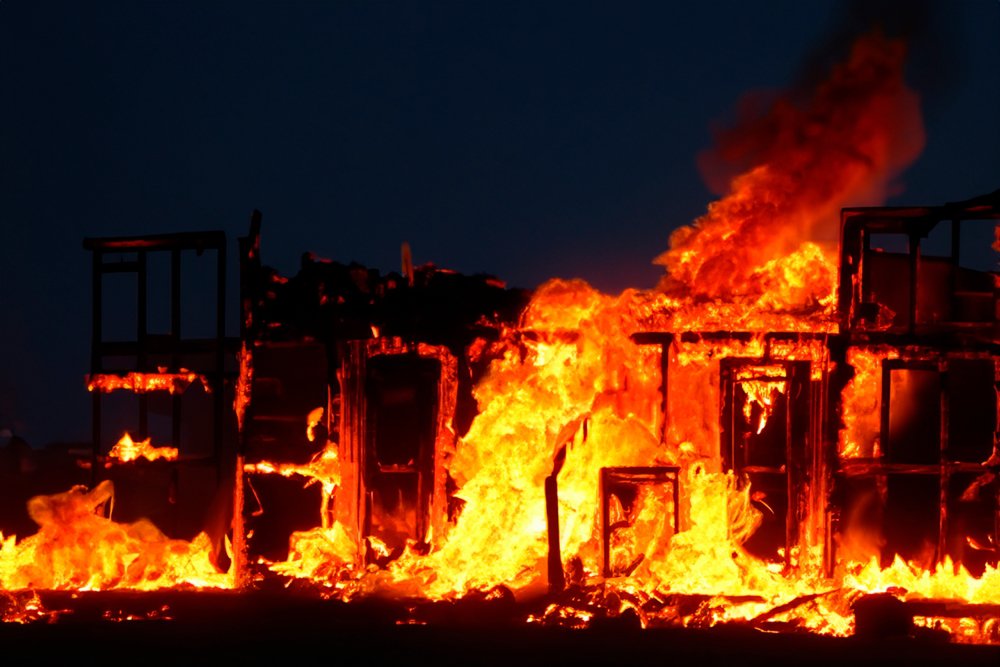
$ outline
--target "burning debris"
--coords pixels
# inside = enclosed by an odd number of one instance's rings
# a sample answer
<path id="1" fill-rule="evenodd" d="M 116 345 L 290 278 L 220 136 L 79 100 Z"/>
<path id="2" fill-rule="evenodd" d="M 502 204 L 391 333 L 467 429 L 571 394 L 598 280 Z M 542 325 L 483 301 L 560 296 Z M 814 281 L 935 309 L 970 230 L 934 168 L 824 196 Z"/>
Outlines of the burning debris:
<path id="1" fill-rule="evenodd" d="M 877 627 L 880 607 L 865 595 L 889 593 L 905 634 L 918 624 L 945 628 L 957 641 L 994 642 L 1000 617 L 1000 456 L 997 452 L 997 267 L 970 266 L 967 240 L 1000 218 L 1000 194 L 938 207 L 860 207 L 881 201 L 893 178 L 921 151 L 922 130 L 915 96 L 902 81 L 903 46 L 875 34 L 865 37 L 808 101 L 783 100 L 725 137 L 717 157 L 748 166 L 702 218 L 672 234 L 658 288 L 604 295 L 580 280 L 552 279 L 529 295 L 488 276 L 465 276 L 429 265 L 415 268 L 406 246 L 402 272 L 388 274 L 305 255 L 298 275 L 288 279 L 260 264 L 260 215 L 241 244 L 242 337 L 176 347 L 179 329 L 156 346 L 141 324 L 132 368 L 104 369 L 99 337 L 93 378 L 112 377 L 90 387 L 141 394 L 139 443 L 124 439 L 109 452 L 115 472 L 148 445 L 148 394 L 166 391 L 173 408 L 201 384 L 215 410 L 211 460 L 220 472 L 215 494 L 233 503 L 190 541 L 169 538 L 149 522 L 117 524 L 99 514 L 112 497 L 110 481 L 31 501 L 39 532 L 18 543 L 8 538 L 0 555 L 0 589 L 235 586 L 245 591 L 275 579 L 316 596 L 354 603 L 376 596 L 416 607 L 440 600 L 525 601 L 524 622 L 586 628 L 627 618 L 641 627 L 708 627 L 732 622 L 759 629 L 844 635 Z M 145 253 L 224 247 L 214 235 L 88 241 L 95 253 L 137 252 L 126 268 L 145 276 Z M 184 452 L 179 417 L 174 417 L 173 446 L 145 451 Z M 125 552 L 66 551 L 111 541 Z M 101 444 L 100 409 L 95 407 L 95 459 Z"/>
<path id="2" fill-rule="evenodd" d="M 111 374 L 98 374 L 89 378 L 87 384 L 88 391 L 112 392 L 118 390 L 125 390 L 137 393 L 142 393 L 150 391 L 166 391 L 171 394 L 181 393 L 194 382 L 199 382 L 207 391 L 209 387 L 206 377 L 182 369 L 177 373 L 168 373 L 166 367 L 161 367 L 156 373 L 144 373 L 130 372 L 123 375 Z"/>

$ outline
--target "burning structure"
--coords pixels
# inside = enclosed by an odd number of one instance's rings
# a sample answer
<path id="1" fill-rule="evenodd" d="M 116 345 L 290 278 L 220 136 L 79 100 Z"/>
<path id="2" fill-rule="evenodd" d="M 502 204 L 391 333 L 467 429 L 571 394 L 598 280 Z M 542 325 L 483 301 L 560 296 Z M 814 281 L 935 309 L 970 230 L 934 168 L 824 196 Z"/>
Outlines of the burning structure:
<path id="1" fill-rule="evenodd" d="M 219 587 L 248 592 L 276 581 L 305 594 L 355 605 L 373 597 L 400 601 L 396 622 L 426 623 L 424 602 L 476 599 L 522 602 L 520 622 L 583 628 L 625 617 L 644 627 L 704 627 L 721 624 L 842 635 L 870 630 L 872 602 L 892 598 L 905 635 L 917 625 L 964 642 L 997 643 L 1000 630 L 1000 454 L 997 449 L 997 227 L 1000 193 L 933 207 L 866 206 L 920 150 L 919 113 L 901 75 L 901 46 L 876 35 L 862 40 L 809 101 L 782 102 L 725 141 L 719 158 L 750 165 L 696 224 L 678 230 L 659 259 L 667 270 L 658 288 L 605 296 L 579 280 L 552 280 L 531 293 L 507 288 L 500 280 L 414 265 L 405 246 L 401 272 L 388 274 L 306 256 L 296 277 L 282 277 L 261 263 L 261 216 L 256 212 L 239 248 L 242 332 L 228 339 L 224 330 L 225 238 L 218 233 L 85 240 L 94 257 L 93 452 L 85 459 L 91 487 L 33 499 L 29 510 L 40 531 L 20 542 L 7 537 L 0 552 L 0 587 L 9 591 Z M 209 338 L 187 340 L 180 334 L 180 267 L 186 252 L 217 258 L 216 328 Z M 104 275 L 134 274 L 138 293 L 136 340 L 106 342 L 102 332 Z M 168 334 L 147 332 L 147 271 L 155 253 L 165 253 L 172 287 Z M 138 412 L 129 441 L 107 439 L 104 401 L 126 394 Z M 145 521 L 158 502 L 176 518 Z M 125 516 L 104 517 L 112 497 Z"/>

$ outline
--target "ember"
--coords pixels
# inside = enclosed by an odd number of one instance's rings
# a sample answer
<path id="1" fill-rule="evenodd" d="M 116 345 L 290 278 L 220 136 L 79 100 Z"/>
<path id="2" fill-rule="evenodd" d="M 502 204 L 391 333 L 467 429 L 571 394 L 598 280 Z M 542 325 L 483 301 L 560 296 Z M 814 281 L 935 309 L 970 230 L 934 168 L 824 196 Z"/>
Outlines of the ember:
<path id="1" fill-rule="evenodd" d="M 783 101 L 725 137 L 720 155 L 752 164 L 694 225 L 678 229 L 657 261 L 666 271 L 657 288 L 604 295 L 581 280 L 552 279 L 529 295 L 488 276 L 467 277 L 429 265 L 415 267 L 405 245 L 402 274 L 387 274 L 307 256 L 297 277 L 283 278 L 260 264 L 258 213 L 241 245 L 241 340 L 214 339 L 184 348 L 176 330 L 152 347 L 142 324 L 134 352 L 138 368 L 94 373 L 88 388 L 141 393 L 139 443 L 126 434 L 107 454 L 113 471 L 129 460 L 178 459 L 182 421 L 176 416 L 173 447 L 150 446 L 147 393 L 167 391 L 172 409 L 199 384 L 210 394 L 216 431 L 211 455 L 227 510 L 208 517 L 215 527 L 188 540 L 169 537 L 147 520 L 120 525 L 107 517 L 115 489 L 109 480 L 32 500 L 29 509 L 40 530 L 19 543 L 8 537 L 0 554 L 0 589 L 11 590 L 238 586 L 244 593 L 270 579 L 337 603 L 389 598 L 410 610 L 440 601 L 516 601 L 522 622 L 579 629 L 629 617 L 641 628 L 696 628 L 738 623 L 756 629 L 847 636 L 872 619 L 868 595 L 889 596 L 905 633 L 942 628 L 957 642 L 995 643 L 1000 622 L 1000 456 L 997 449 L 997 273 L 968 266 L 960 251 L 962 235 L 1000 219 L 1000 194 L 936 207 L 877 207 L 888 185 L 921 151 L 923 138 L 916 97 L 903 83 L 903 45 L 873 33 L 862 40 L 806 102 Z M 119 239 L 87 241 L 95 253 L 121 252 L 155 252 L 223 247 L 218 238 L 178 235 L 143 245 Z M 949 242 L 944 252 L 928 241 L 939 224 Z M 199 355 L 210 360 L 195 373 L 179 364 Z M 407 625 L 426 622 L 410 612 L 394 620 Z M 888 236 L 902 237 L 906 252 L 890 249 Z"/>
<path id="2" fill-rule="evenodd" d="M 109 392 L 119 390 L 126 390 L 137 393 L 152 391 L 165 390 L 172 394 L 183 392 L 192 382 L 200 382 L 207 390 L 208 386 L 206 378 L 195 373 L 184 371 L 177 373 L 168 373 L 164 368 L 155 373 L 144 373 L 130 372 L 123 376 L 112 374 L 96 374 L 90 377 L 87 384 L 88 391 L 94 391 Z"/>

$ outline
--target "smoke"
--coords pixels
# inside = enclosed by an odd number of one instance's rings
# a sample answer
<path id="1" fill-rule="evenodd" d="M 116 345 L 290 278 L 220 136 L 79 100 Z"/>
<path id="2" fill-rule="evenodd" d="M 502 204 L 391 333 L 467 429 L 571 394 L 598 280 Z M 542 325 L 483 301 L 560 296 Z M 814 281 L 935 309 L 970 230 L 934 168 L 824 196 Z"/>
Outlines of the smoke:
<path id="1" fill-rule="evenodd" d="M 660 288 L 706 298 L 729 299 L 740 296 L 759 296 L 766 288 L 759 271 L 768 263 L 799 250 L 808 241 L 834 245 L 838 235 L 840 209 L 848 205 L 877 205 L 900 187 L 894 178 L 919 155 L 924 143 L 923 124 L 917 96 L 904 82 L 905 43 L 876 29 L 855 40 L 846 56 L 805 92 L 801 85 L 771 101 L 749 96 L 740 105 L 741 120 L 718 136 L 716 148 L 701 160 L 713 180 L 727 175 L 726 197 L 709 205 L 708 211 L 692 225 L 678 229 L 671 236 L 669 250 L 654 260 L 668 269 Z"/>
<path id="2" fill-rule="evenodd" d="M 907 49 L 906 78 L 920 94 L 925 108 L 946 103 L 949 91 L 960 79 L 965 56 L 958 23 L 958 13 L 953 6 L 931 0 L 849 0 L 839 5 L 839 11 L 826 33 L 802 58 L 792 82 L 781 95 L 768 91 L 748 91 L 736 104 L 734 125 L 713 128 L 715 146 L 697 155 L 697 165 L 705 185 L 720 197 L 728 193 L 733 178 L 762 163 L 769 140 L 768 134 L 751 130 L 764 122 L 771 107 L 782 98 L 798 105 L 806 104 L 816 88 L 820 86 L 834 67 L 845 60 L 859 39 L 874 31 L 905 44 Z"/>
<path id="3" fill-rule="evenodd" d="M 840 11 L 825 36 L 803 57 L 792 91 L 807 91 L 816 85 L 836 62 L 841 61 L 859 37 L 873 30 L 879 30 L 889 38 L 904 41 L 908 46 L 907 78 L 925 98 L 943 99 L 957 81 L 965 55 L 959 29 L 958 12 L 955 4 L 932 0 L 849 0 L 840 5 Z"/>

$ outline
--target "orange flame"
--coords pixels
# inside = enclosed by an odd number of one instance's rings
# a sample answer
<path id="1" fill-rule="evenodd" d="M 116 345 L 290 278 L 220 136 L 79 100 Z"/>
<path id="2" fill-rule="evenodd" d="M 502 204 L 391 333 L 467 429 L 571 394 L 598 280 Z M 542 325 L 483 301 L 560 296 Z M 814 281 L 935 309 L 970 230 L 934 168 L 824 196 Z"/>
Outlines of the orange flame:
<path id="1" fill-rule="evenodd" d="M 775 394 L 784 394 L 786 390 L 786 383 L 784 379 L 785 372 L 783 367 L 767 367 L 755 369 L 755 374 L 763 372 L 773 377 L 761 379 L 744 371 L 736 375 L 739 385 L 746 395 L 746 401 L 743 406 L 742 413 L 748 424 L 752 424 L 755 406 L 758 414 L 755 429 L 756 434 L 760 434 L 764 429 L 769 418 L 775 407 Z"/>
<path id="2" fill-rule="evenodd" d="M 328 581 L 345 597 L 375 591 L 442 599 L 501 585 L 526 594 L 545 584 L 546 536 L 545 478 L 557 474 L 560 550 L 572 586 L 598 581 L 637 608 L 670 592 L 711 596 L 696 612 L 680 618 L 641 612 L 643 624 L 669 621 L 703 625 L 730 619 L 792 619 L 801 627 L 838 636 L 851 632 L 851 602 L 857 594 L 899 584 L 911 591 L 970 598 L 968 574 L 923 573 L 937 582 L 918 587 L 907 572 L 840 565 L 852 575 L 829 580 L 822 570 L 816 526 L 802 525 L 802 538 L 778 564 L 760 560 L 741 546 L 763 522 L 751 488 L 720 467 L 720 358 L 758 359 L 753 376 L 735 377 L 748 400 L 742 407 L 749 420 L 756 405 L 760 433 L 780 396 L 790 392 L 784 362 L 808 361 L 808 379 L 818 383 L 833 369 L 824 335 L 835 333 L 836 222 L 842 206 L 877 202 L 896 173 L 915 158 L 924 140 L 915 96 L 902 81 L 903 46 L 875 34 L 859 40 L 849 57 L 803 106 L 784 99 L 741 131 L 753 134 L 752 167 L 732 181 L 730 192 L 693 225 L 674 232 L 668 251 L 656 259 L 668 270 L 657 291 L 628 290 L 616 297 L 601 294 L 580 280 L 551 280 L 538 289 L 518 325 L 488 347 L 480 340 L 467 353 L 493 359 L 487 375 L 474 390 L 480 412 L 446 464 L 464 504 L 456 521 L 425 556 L 412 549 L 376 573 L 351 570 L 352 543 L 339 525 L 296 536 L 295 558 L 271 567 Z M 676 532 L 662 519 L 673 511 L 671 494 L 645 486 L 625 506 L 617 497 L 610 503 L 611 522 L 628 527 L 613 534 L 613 570 L 629 574 L 602 581 L 597 484 L 601 467 L 675 465 L 681 468 L 680 527 Z M 856 374 L 846 390 L 839 453 L 843 458 L 877 453 L 878 361 L 895 353 L 888 349 L 861 349 L 848 355 Z M 666 349 L 670 389 L 663 416 L 657 348 L 635 344 L 627 334 L 643 330 L 675 332 Z M 586 626 L 594 610 L 556 604 L 528 621 Z M 997 601 L 990 568 L 976 587 L 976 599 Z M 801 337 L 768 338 L 765 332 L 802 332 Z M 711 335 L 717 331 L 750 332 L 742 336 Z M 739 138 L 734 131 L 725 150 Z"/>
<path id="3" fill-rule="evenodd" d="M 144 590 L 181 586 L 232 588 L 232 575 L 220 572 L 211 559 L 211 540 L 203 532 L 190 542 L 168 538 L 149 521 L 143 520 L 130 524 L 117 523 L 101 515 L 102 509 L 115 497 L 111 481 L 103 481 L 90 491 L 81 485 L 63 493 L 32 498 L 28 505 L 29 514 L 39 527 L 38 532 L 18 542 L 13 536 L 0 539 L 0 589 L 11 591 L 30 589 L 101 590 L 118 588 Z"/>
<path id="4" fill-rule="evenodd" d="M 102 392 L 107 393 L 119 390 L 125 390 L 137 393 L 144 393 L 152 391 L 167 391 L 172 394 L 181 393 L 194 383 L 199 382 L 206 391 L 210 391 L 210 385 L 206 377 L 196 373 L 183 370 L 179 373 L 167 373 L 164 369 L 156 373 L 131 372 L 123 375 L 113 374 L 95 374 L 88 377 L 87 389 L 92 392 L 96 390 Z"/>
<path id="5" fill-rule="evenodd" d="M 373 593 L 441 599 L 502 586 L 522 596 L 546 586 L 547 535 L 546 478 L 557 481 L 559 549 L 569 588 L 616 613 L 629 606 L 644 624 L 707 625 L 737 619 L 756 624 L 779 618 L 815 632 L 846 636 L 852 629 L 850 602 L 861 593 L 893 590 L 905 596 L 946 597 L 995 604 L 1000 600 L 1000 572 L 991 566 L 978 579 L 946 560 L 932 571 L 898 560 L 889 567 L 842 558 L 832 579 L 825 572 L 814 516 L 803 520 L 798 541 L 781 548 L 777 561 L 755 556 L 749 543 L 766 520 L 751 485 L 723 466 L 719 413 L 724 358 L 754 360 L 753 370 L 731 378 L 744 392 L 743 417 L 761 434 L 781 397 L 792 399 L 792 362 L 805 362 L 809 381 L 819 384 L 834 368 L 824 336 L 835 332 L 835 221 L 841 206 L 878 201 L 897 172 L 916 157 L 923 140 L 916 98 L 902 80 L 903 47 L 876 34 L 860 39 L 849 57 L 804 105 L 785 100 L 728 137 L 723 149 L 752 164 L 702 218 L 671 235 L 670 248 L 655 260 L 667 269 L 657 290 L 602 294 L 580 280 L 551 280 L 537 289 L 520 322 L 494 342 L 476 341 L 466 352 L 471 359 L 492 359 L 487 376 L 474 389 L 478 415 L 445 463 L 463 507 L 445 534 L 433 536 L 430 553 L 411 547 L 383 568 L 361 565 L 356 531 L 332 519 L 342 472 L 336 443 L 330 442 L 306 465 L 263 461 L 245 466 L 246 473 L 300 476 L 323 487 L 319 527 L 291 535 L 288 561 L 266 564 L 276 573 L 308 579 L 344 598 Z M 31 501 L 41 538 L 4 542 L 0 554 L 0 588 L 155 586 L 175 560 L 150 560 L 167 552 L 201 563 L 199 545 L 168 541 L 149 524 L 120 527 L 95 513 L 112 492 L 104 486 Z M 899 353 L 887 346 L 850 349 L 846 360 L 855 372 L 844 391 L 838 454 L 843 459 L 878 456 L 880 363 Z M 647 484 L 609 502 L 612 577 L 604 577 L 599 480 L 603 468 L 677 466 L 681 491 L 678 502 L 666 489 Z M 596 616 L 584 601 L 578 607 L 556 603 L 528 621 L 583 628 Z M 77 553 L 80 545 L 110 541 L 101 531 L 113 531 L 115 542 L 129 545 L 129 558 Z M 631 332 L 669 332 L 662 349 L 633 342 Z M 194 574 L 171 574 L 171 581 L 211 582 L 224 575 L 200 569 Z M 692 612 L 664 602 L 677 594 L 705 598 Z M 369 551 L 388 559 L 389 547 L 373 536 L 363 536 Z M 306 419 L 310 441 L 324 413 L 317 407 Z M 248 388 L 250 367 L 241 363 L 241 382 Z M 63 533 L 82 536 L 67 547 Z M 813 502 L 827 503 L 824 488 Z M 810 490 L 825 482 L 809 477 Z M 677 512 L 679 525 L 663 520 Z"/>
<path id="6" fill-rule="evenodd" d="M 841 207 L 879 201 L 893 177 L 919 155 L 924 141 L 917 97 L 903 82 L 904 46 L 874 33 L 858 40 L 849 56 L 802 106 L 784 98 L 773 105 L 768 113 L 731 132 L 724 150 L 752 160 L 754 167 L 733 179 L 728 196 L 710 205 L 708 212 L 692 226 L 680 228 L 671 235 L 670 249 L 655 260 L 669 270 L 661 286 L 672 294 L 682 291 L 696 298 L 760 297 L 774 293 L 756 272 L 763 264 L 797 251 L 805 241 L 834 241 Z M 799 273 L 804 289 L 796 296 L 818 301 L 828 299 L 835 285 L 836 271 L 819 269 L 814 282 L 809 273 Z"/>
<path id="7" fill-rule="evenodd" d="M 113 459 L 123 463 L 131 462 L 141 459 L 152 461 L 160 459 L 168 461 L 177 460 L 179 453 L 177 448 L 168 446 L 158 447 L 151 446 L 151 437 L 135 443 L 127 431 L 118 442 L 113 446 L 108 455 L 108 459 Z"/>

